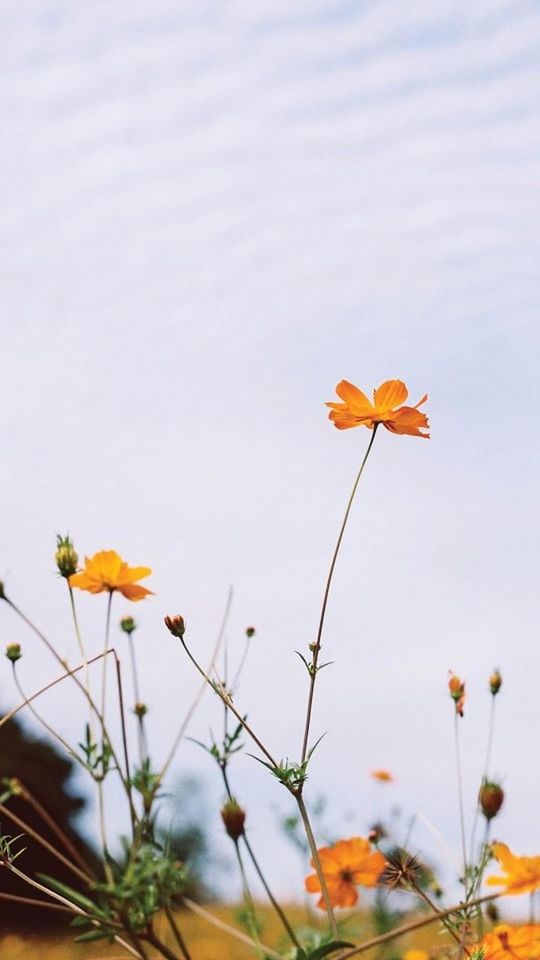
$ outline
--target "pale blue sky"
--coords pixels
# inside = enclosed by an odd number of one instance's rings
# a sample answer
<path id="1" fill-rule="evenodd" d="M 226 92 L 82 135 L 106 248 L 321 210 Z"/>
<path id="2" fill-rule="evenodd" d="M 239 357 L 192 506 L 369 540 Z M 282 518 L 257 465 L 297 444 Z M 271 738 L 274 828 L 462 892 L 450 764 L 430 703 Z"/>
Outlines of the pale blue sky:
<path id="1" fill-rule="evenodd" d="M 134 608 L 152 733 L 162 755 L 195 686 L 190 668 L 160 624 L 163 613 L 183 612 L 192 642 L 207 657 L 231 582 L 236 592 L 228 637 L 237 643 L 247 622 L 259 628 L 239 700 L 280 756 L 299 752 L 306 681 L 295 653 L 313 638 L 327 565 L 352 479 L 368 438 L 366 430 L 340 434 L 327 423 L 324 405 L 343 376 L 368 390 L 390 376 L 406 380 L 414 402 L 428 391 L 432 441 L 380 435 L 354 509 L 329 606 L 324 654 L 336 664 L 321 675 L 313 733 L 329 730 L 312 771 L 314 793 L 330 780 L 340 809 L 356 810 L 351 832 L 363 830 L 376 804 L 366 773 L 376 765 L 396 771 L 396 796 L 410 812 L 419 809 L 454 842 L 457 836 L 450 703 L 445 699 L 448 668 L 466 676 L 471 696 L 463 726 L 466 780 L 472 804 L 480 772 L 488 705 L 486 678 L 496 664 L 505 672 L 493 771 L 503 776 L 510 803 L 497 831 L 520 851 L 539 852 L 529 833 L 540 799 L 540 778 L 535 761 L 538 688 L 538 310 L 540 86 L 540 9 L 530 2 L 295 3 L 70 3 L 8 0 L 0 15 L 5 79 L 2 96 L 2 427 L 3 437 L 1 573 L 15 599 L 34 614 L 72 661 L 77 657 L 66 605 L 51 562 L 56 531 L 71 530 L 81 554 L 113 546 L 133 564 L 150 564 L 156 597 Z M 295 889 L 279 869 L 270 806 L 287 800 L 253 760 L 238 758 L 236 789 L 249 806 L 253 840 L 270 856 L 275 885 Z M 56 672 L 48 657 L 4 611 L 0 625 L 4 639 L 24 642 L 21 676 L 29 690 Z M 85 712 L 68 691 L 46 704 L 63 733 L 78 739 Z M 90 645 L 100 648 L 104 598 L 80 597 Z M 219 804 L 219 784 L 194 747 L 185 743 L 179 757 L 189 769 L 204 769 Z M 208 702 L 192 724 L 193 736 L 204 736 L 213 715 Z M 14 703 L 5 664 L 2 700 Z"/>

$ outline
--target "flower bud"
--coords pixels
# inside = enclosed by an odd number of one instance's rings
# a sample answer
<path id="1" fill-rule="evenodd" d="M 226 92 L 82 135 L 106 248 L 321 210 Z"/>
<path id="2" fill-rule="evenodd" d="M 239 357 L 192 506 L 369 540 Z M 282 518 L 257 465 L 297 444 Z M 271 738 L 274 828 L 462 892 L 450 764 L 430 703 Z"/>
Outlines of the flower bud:
<path id="1" fill-rule="evenodd" d="M 492 923 L 497 923 L 499 919 L 500 914 L 497 905 L 492 901 L 487 904 L 486 908 L 486 912 L 488 917 Z"/>
<path id="2" fill-rule="evenodd" d="M 55 559 L 58 570 L 62 577 L 68 578 L 77 571 L 78 559 L 78 555 L 68 534 L 64 537 L 57 535 L 57 549 L 55 555 Z"/>
<path id="3" fill-rule="evenodd" d="M 465 700 L 465 683 L 460 680 L 456 675 L 450 672 L 450 678 L 448 684 L 450 694 L 455 704 L 456 713 L 463 718 L 464 712 L 463 708 Z"/>
<path id="4" fill-rule="evenodd" d="M 247 627 L 245 632 L 248 639 L 250 639 L 255 635 L 256 631 L 254 627 L 252 626 L 248 626 L 250 627 Z"/>
<path id="5" fill-rule="evenodd" d="M 499 671 L 495 670 L 490 677 L 489 682 L 491 692 L 494 697 L 499 691 L 501 687 L 502 683 L 502 677 Z"/>
<path id="6" fill-rule="evenodd" d="M 504 792 L 498 783 L 485 781 L 480 789 L 479 800 L 482 811 L 488 821 L 494 818 L 500 810 L 504 801 Z"/>
<path id="7" fill-rule="evenodd" d="M 173 636 L 182 639 L 185 632 L 185 623 L 183 617 L 179 615 L 172 616 L 174 617 L 167 616 L 163 619 L 165 624 Z"/>
<path id="8" fill-rule="evenodd" d="M 147 705 L 142 702 L 137 702 L 134 707 L 134 714 L 139 718 L 143 718 L 147 714 L 148 710 Z"/>
<path id="9" fill-rule="evenodd" d="M 13 664 L 17 662 L 22 656 L 21 647 L 19 643 L 12 643 L 7 645 L 6 650 L 6 656 Z"/>
<path id="10" fill-rule="evenodd" d="M 244 834 L 245 812 L 239 805 L 234 798 L 230 798 L 224 805 L 221 810 L 221 815 L 227 834 L 235 841 Z"/>
<path id="11" fill-rule="evenodd" d="M 5 599 L 4 583 L 1 580 L 0 583 L 0 599 Z"/>
<path id="12" fill-rule="evenodd" d="M 133 617 L 127 616 L 122 618 L 120 622 L 120 627 L 123 632 L 129 635 L 135 631 L 136 627 L 136 623 Z"/>
<path id="13" fill-rule="evenodd" d="M 379 822 L 375 822 L 370 828 L 368 834 L 368 839 L 372 844 L 376 844 L 387 836 L 387 833 L 383 824 Z"/>

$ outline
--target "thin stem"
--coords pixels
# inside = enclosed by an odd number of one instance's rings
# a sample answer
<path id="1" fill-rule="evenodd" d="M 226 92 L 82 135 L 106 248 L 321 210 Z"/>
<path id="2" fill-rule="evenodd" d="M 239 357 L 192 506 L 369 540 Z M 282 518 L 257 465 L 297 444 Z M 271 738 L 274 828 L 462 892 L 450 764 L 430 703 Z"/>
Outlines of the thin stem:
<path id="1" fill-rule="evenodd" d="M 32 898 L 1 892 L 0 893 L 0 899 L 30 906 L 45 908 L 50 910 L 71 913 L 71 908 L 69 908 L 60 904 L 52 904 L 43 900 Z"/>
<path id="2" fill-rule="evenodd" d="M 191 960 L 191 956 L 186 943 L 179 928 L 175 918 L 174 913 L 169 904 L 165 902 L 164 907 L 166 916 L 178 946 L 180 949 L 185 960 Z"/>
<path id="3" fill-rule="evenodd" d="M 33 795 L 23 783 L 20 783 L 21 795 L 24 799 L 35 811 L 49 828 L 53 832 L 80 867 L 89 874 L 93 872 L 91 868 L 80 852 L 68 836 L 61 828 L 56 821 Z"/>
<path id="4" fill-rule="evenodd" d="M 239 844 L 237 839 L 233 839 L 233 842 L 242 882 L 243 895 L 246 912 L 246 918 L 253 940 L 258 944 L 260 952 L 258 929 L 256 913 L 255 907 L 244 866 Z"/>
<path id="5" fill-rule="evenodd" d="M 181 642 L 183 647 L 189 658 L 201 675 L 225 704 L 238 720 L 249 735 L 269 761 L 273 767 L 278 767 L 278 763 L 257 736 L 248 724 L 245 719 L 237 710 L 228 695 L 224 690 L 222 684 L 213 682 L 200 666 L 193 656 L 182 637 Z"/>
<path id="6" fill-rule="evenodd" d="M 242 656 L 230 687 L 232 693 L 235 691 L 244 667 L 246 662 L 249 651 L 250 645 L 250 637 L 246 635 L 246 639 L 243 651 Z"/>
<path id="7" fill-rule="evenodd" d="M 127 636 L 131 667 L 134 698 L 136 705 L 141 703 L 141 699 L 135 650 L 132 634 L 130 631 Z M 141 768 L 145 759 L 148 755 L 148 750 L 145 729 L 144 717 L 138 715 L 137 720 L 139 755 Z"/>
<path id="8" fill-rule="evenodd" d="M 175 754 L 195 711 L 201 701 L 209 681 L 209 677 L 213 669 L 219 653 L 227 623 L 232 603 L 233 591 L 230 587 L 222 620 L 211 659 L 206 671 L 200 671 L 204 679 L 184 719 L 176 736 L 166 761 L 161 771 L 159 778 L 162 781 L 170 766 L 174 758 Z"/>
<path id="9" fill-rule="evenodd" d="M 243 933 L 220 919 L 187 897 L 182 897 L 183 904 L 194 913 L 202 917 L 218 929 L 250 947 L 257 950 L 262 949 L 269 960 L 282 960 L 282 956 L 271 948 L 263 944 L 259 944 Z"/>
<path id="10" fill-rule="evenodd" d="M 90 694 L 90 688 L 88 668 L 88 660 L 79 625 L 74 596 L 73 589 L 70 584 L 68 579 L 66 579 L 68 590 L 75 632 L 80 652 L 83 662 L 83 679 L 84 685 L 88 693 Z M 90 725 L 92 720 L 92 712 L 90 712 Z"/>
<path id="11" fill-rule="evenodd" d="M 474 847 L 477 827 L 481 809 L 480 797 L 482 788 L 488 780 L 494 735 L 495 702 L 496 696 L 492 694 L 488 732 L 486 754 L 480 790 L 478 795 L 471 837 L 470 854 L 470 861 L 474 862 Z"/>
<path id="12" fill-rule="evenodd" d="M 378 425 L 376 422 L 373 427 L 372 435 L 355 480 L 347 505 L 330 565 L 324 592 L 316 640 L 312 647 L 312 661 L 310 667 L 310 681 L 301 755 L 301 764 L 305 759 L 307 754 L 315 687 L 318 670 L 318 660 L 321 647 L 321 642 L 329 594 L 335 567 L 348 519 L 357 488 L 376 436 Z"/>
<path id="13" fill-rule="evenodd" d="M 100 716 L 104 719 L 106 711 L 106 696 L 107 674 L 107 659 L 104 655 L 102 667 L 102 695 Z M 106 652 L 109 646 L 109 642 L 110 626 L 113 591 L 109 591 L 107 605 L 105 629 L 104 653 Z"/>
<path id="14" fill-rule="evenodd" d="M 58 734 L 29 702 L 22 688 L 19 680 L 15 662 L 12 662 L 13 677 L 16 688 L 21 697 L 26 700 L 28 708 L 38 723 L 42 725 L 52 738 L 56 740 L 61 744 L 72 759 L 84 767 L 84 763 L 81 758 L 72 748 L 62 736 Z"/>
<path id="15" fill-rule="evenodd" d="M 0 804 L 0 813 L 7 817 L 21 829 L 26 834 L 30 836 L 68 869 L 88 886 L 93 883 L 93 878 L 66 857 L 50 843 L 36 831 L 25 821 L 12 812 L 10 808 L 3 804 Z"/>
<path id="16" fill-rule="evenodd" d="M 442 911 L 437 911 L 433 916 L 418 918 L 384 933 L 374 937 L 351 949 L 343 954 L 342 960 L 347 960 L 351 957 L 356 956 L 372 948 L 392 941 L 413 931 L 430 925 L 439 920 L 461 912 L 465 906 L 469 907 L 479 905 L 496 899 L 503 894 L 495 893 L 479 898 L 466 904 L 462 903 Z"/>
<path id="17" fill-rule="evenodd" d="M 321 862 L 306 806 L 300 793 L 296 793 L 295 797 L 301 817 L 303 822 L 306 835 L 312 856 L 313 865 L 316 871 L 329 922 L 334 938 L 338 938 L 339 934 L 324 873 Z"/>
<path id="18" fill-rule="evenodd" d="M 430 908 L 435 914 L 439 915 L 441 913 L 436 906 L 418 884 L 411 881 L 411 885 L 417 894 Z M 445 928 L 452 937 L 458 944 L 461 950 L 462 948 L 469 957 L 470 953 L 464 945 L 461 937 L 457 935 L 448 919 L 445 917 L 440 919 Z"/>
<path id="19" fill-rule="evenodd" d="M 178 955 L 171 950 L 156 934 L 151 928 L 145 934 L 145 940 L 161 952 L 162 956 L 166 958 L 166 960 L 178 960 Z"/>
<path id="20" fill-rule="evenodd" d="M 131 778 L 127 734 L 125 718 L 124 702 L 120 659 L 115 652 L 115 660 L 117 683 L 119 707 L 121 726 L 125 768 L 127 789 L 129 802 L 133 834 L 135 831 L 135 827 L 137 818 L 132 797 Z"/>
<path id="21" fill-rule="evenodd" d="M 458 791 L 459 812 L 464 875 L 463 876 L 465 890 L 467 890 L 467 872 L 468 870 L 467 861 L 465 823 L 464 809 L 463 788 L 459 736 L 458 714 L 457 709 L 454 714 L 454 734 Z"/>

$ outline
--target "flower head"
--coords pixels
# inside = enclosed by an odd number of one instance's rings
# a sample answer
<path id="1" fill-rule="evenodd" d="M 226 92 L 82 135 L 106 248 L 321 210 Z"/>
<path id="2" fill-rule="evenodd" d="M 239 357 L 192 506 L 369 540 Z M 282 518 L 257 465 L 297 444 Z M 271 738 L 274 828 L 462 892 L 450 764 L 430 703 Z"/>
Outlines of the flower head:
<path id="1" fill-rule="evenodd" d="M 57 534 L 57 549 L 55 555 L 55 559 L 59 573 L 63 578 L 68 578 L 76 572 L 78 563 L 78 555 L 75 549 L 72 541 L 69 535 L 63 536 Z"/>
<path id="2" fill-rule="evenodd" d="M 540 856 L 530 857 L 524 856 L 520 857 L 513 854 L 505 844 L 495 843 L 492 847 L 493 854 L 504 872 L 502 876 L 490 876 L 486 881 L 488 885 L 505 885 L 507 894 L 519 894 L 535 890 L 540 887 Z"/>
<path id="3" fill-rule="evenodd" d="M 499 691 L 501 687 L 502 683 L 502 677 L 499 670 L 495 670 L 491 675 L 489 680 L 490 690 L 494 697 Z"/>
<path id="4" fill-rule="evenodd" d="M 465 682 L 461 681 L 459 677 L 450 671 L 450 677 L 448 684 L 450 695 L 455 704 L 456 714 L 462 717 L 464 716 L 465 688 Z"/>
<path id="5" fill-rule="evenodd" d="M 498 783 L 491 781 L 484 781 L 479 792 L 479 801 L 482 812 L 488 821 L 494 818 L 499 812 L 504 802 L 504 792 L 502 788 Z"/>
<path id="6" fill-rule="evenodd" d="M 540 956 L 540 924 L 531 924 L 515 927 L 506 924 L 502 924 L 495 927 L 493 931 L 485 935 L 481 942 L 474 947 L 473 952 L 482 947 L 484 960 L 537 960 Z"/>
<path id="7" fill-rule="evenodd" d="M 340 840 L 332 846 L 319 849 L 318 851 L 332 907 L 352 907 L 358 900 L 357 885 L 369 887 L 375 886 L 386 865 L 386 859 L 380 851 L 374 851 L 366 838 L 355 837 L 347 840 Z M 305 886 L 309 892 L 321 892 L 320 882 L 316 873 L 306 877 Z M 326 906 L 322 895 L 317 904 L 322 910 Z M 311 865 L 315 866 L 312 859 Z"/>
<path id="8" fill-rule="evenodd" d="M 244 826 L 246 817 L 246 813 L 240 806 L 234 797 L 230 797 L 225 803 L 221 810 L 221 817 L 228 835 L 235 841 L 245 833 Z"/>
<path id="9" fill-rule="evenodd" d="M 401 380 L 387 380 L 373 392 L 373 404 L 360 389 L 343 379 L 336 387 L 336 391 L 343 403 L 327 402 L 326 405 L 331 408 L 329 419 L 333 421 L 335 427 L 341 430 L 363 425 L 371 429 L 381 422 L 391 433 L 404 434 L 428 438 L 430 434 L 421 432 L 429 427 L 427 416 L 418 409 L 427 399 L 427 394 L 413 407 L 403 405 L 408 396 L 408 389 Z"/>
<path id="10" fill-rule="evenodd" d="M 135 582 L 151 574 L 151 568 L 145 567 L 130 567 L 114 550 L 105 550 L 97 553 L 91 558 L 85 557 L 85 567 L 83 571 L 73 574 L 69 579 L 70 585 L 88 591 L 93 594 L 118 591 L 127 599 L 137 602 L 153 592 Z"/>
<path id="11" fill-rule="evenodd" d="M 379 769 L 371 771 L 370 776 L 374 779 L 381 782 L 393 782 L 394 778 L 392 774 L 388 770 L 382 769 Z"/>

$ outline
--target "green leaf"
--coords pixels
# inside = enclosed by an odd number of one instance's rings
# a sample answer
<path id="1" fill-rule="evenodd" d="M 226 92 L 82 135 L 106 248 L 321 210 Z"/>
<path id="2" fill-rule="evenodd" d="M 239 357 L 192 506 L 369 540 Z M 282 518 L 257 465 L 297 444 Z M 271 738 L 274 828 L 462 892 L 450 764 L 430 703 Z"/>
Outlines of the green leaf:
<path id="1" fill-rule="evenodd" d="M 320 960 L 339 950 L 346 948 L 350 948 L 354 946 L 354 943 L 343 941 L 332 941 L 319 947 L 313 952 L 308 955 L 308 960 Z"/>
<path id="2" fill-rule="evenodd" d="M 75 904 L 93 913 L 96 909 L 96 905 L 88 898 L 76 890 L 45 874 L 37 873 L 38 878 L 55 891 L 59 893 Z"/>
<path id="3" fill-rule="evenodd" d="M 88 942 L 106 939 L 112 939 L 112 935 L 103 930 L 99 929 L 93 929 L 74 938 L 74 943 L 79 943 Z"/>

